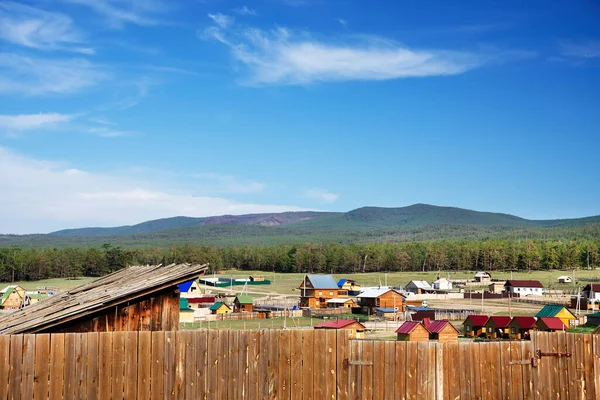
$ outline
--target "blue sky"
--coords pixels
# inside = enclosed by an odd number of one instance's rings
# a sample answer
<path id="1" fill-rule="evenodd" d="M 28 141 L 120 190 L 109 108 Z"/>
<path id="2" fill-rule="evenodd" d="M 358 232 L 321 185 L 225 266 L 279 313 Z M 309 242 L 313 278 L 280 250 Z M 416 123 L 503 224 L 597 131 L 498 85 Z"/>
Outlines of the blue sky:
<path id="1" fill-rule="evenodd" d="M 345 211 L 366 205 L 402 206 L 420 202 L 510 213 L 529 218 L 577 217 L 600 214 L 600 134 L 600 2 L 594 0 L 542 1 L 482 1 L 204 0 L 5 0 L 0 3 L 0 185 L 0 232 L 27 233 L 93 225 L 112 226 L 177 215 L 199 216 L 307 209 Z"/>

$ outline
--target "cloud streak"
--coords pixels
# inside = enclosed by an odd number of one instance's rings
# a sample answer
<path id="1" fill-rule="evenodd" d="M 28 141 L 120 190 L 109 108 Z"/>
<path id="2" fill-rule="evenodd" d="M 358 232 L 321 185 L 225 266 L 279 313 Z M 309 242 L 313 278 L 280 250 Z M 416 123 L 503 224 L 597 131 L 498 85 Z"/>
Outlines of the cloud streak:
<path id="1" fill-rule="evenodd" d="M 600 40 L 589 40 L 591 41 L 577 42 L 565 42 L 561 43 L 561 54 L 566 57 L 571 57 L 583 59 L 587 59 L 600 58 Z"/>
<path id="2" fill-rule="evenodd" d="M 56 126 L 58 124 L 70 121 L 74 118 L 74 115 L 70 115 L 57 113 L 40 113 L 38 114 L 3 115 L 0 115 L 0 130 L 5 130 L 9 132 L 16 131 L 24 131 L 28 130 L 39 129 Z"/>
<path id="3" fill-rule="evenodd" d="M 132 24 L 140 26 L 152 26 L 165 24 L 166 23 L 157 17 L 157 16 L 169 10 L 168 3 L 158 0 L 62 0 L 62 1 L 87 7 L 104 17 L 108 23 L 110 28 L 121 28 L 126 24 Z"/>
<path id="4" fill-rule="evenodd" d="M 247 68 L 248 77 L 245 83 L 252 85 L 272 85 L 276 84 L 293 85 L 321 82 L 364 80 L 385 80 L 416 77 L 455 75 L 483 66 L 494 59 L 493 55 L 451 50 L 419 49 L 411 49 L 388 39 L 370 36 L 357 36 L 345 37 L 341 40 L 320 40 L 305 32 L 300 34 L 282 27 L 267 31 L 251 27 L 242 27 L 233 23 L 225 24 L 216 23 L 203 31 L 200 37 L 215 40 L 227 46 L 235 59 Z"/>
<path id="5" fill-rule="evenodd" d="M 304 197 L 324 203 L 332 203 L 338 200 L 339 194 L 333 193 L 326 189 L 318 188 L 312 188 L 305 191 Z"/>

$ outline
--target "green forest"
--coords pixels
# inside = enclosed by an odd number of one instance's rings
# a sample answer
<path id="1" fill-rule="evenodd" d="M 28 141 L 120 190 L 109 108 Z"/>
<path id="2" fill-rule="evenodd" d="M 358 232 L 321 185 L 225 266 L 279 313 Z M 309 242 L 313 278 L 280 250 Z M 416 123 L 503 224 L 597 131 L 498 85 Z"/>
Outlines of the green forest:
<path id="1" fill-rule="evenodd" d="M 313 244 L 309 243 L 260 246 L 239 246 L 223 247 L 185 244 L 166 247 L 146 247 L 128 248 L 107 244 L 98 247 L 32 248 L 9 247 L 0 249 L 0 280 L 6 282 L 22 280 L 34 280 L 83 276 L 100 276 L 132 264 L 184 263 L 210 263 L 211 272 L 230 269 L 283 272 L 337 273 L 454 270 L 474 270 L 505 271 L 510 270 L 595 269 L 600 267 L 600 240 L 501 240 L 494 239 L 477 241 L 451 240 L 425 242 L 348 244 L 330 243 Z"/>

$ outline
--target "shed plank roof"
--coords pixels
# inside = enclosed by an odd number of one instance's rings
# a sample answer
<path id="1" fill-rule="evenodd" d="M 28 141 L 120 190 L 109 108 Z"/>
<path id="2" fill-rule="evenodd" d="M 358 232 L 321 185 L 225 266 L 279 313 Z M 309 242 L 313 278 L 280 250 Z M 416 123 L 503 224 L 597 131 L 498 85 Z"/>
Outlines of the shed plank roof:
<path id="1" fill-rule="evenodd" d="M 92 313 L 163 290 L 194 278 L 204 273 L 209 265 L 172 264 L 165 266 L 133 266 L 120 270 L 68 291 L 54 295 L 43 301 L 29 306 L 0 318 L 0 334 L 35 333 L 62 323 L 76 320 Z"/>

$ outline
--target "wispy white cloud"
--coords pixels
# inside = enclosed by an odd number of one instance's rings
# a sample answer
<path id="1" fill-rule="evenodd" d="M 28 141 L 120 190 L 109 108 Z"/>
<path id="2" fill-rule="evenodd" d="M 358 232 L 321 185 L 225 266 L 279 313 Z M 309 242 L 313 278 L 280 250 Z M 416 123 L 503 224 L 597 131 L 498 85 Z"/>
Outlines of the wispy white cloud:
<path id="1" fill-rule="evenodd" d="M 217 14 L 208 14 L 209 18 L 212 19 L 215 24 L 221 28 L 227 28 L 231 26 L 235 22 L 235 18 L 231 16 L 220 13 L 215 13 Z"/>
<path id="2" fill-rule="evenodd" d="M 566 57 L 571 57 L 585 59 L 600 58 L 600 40 L 587 40 L 589 41 L 575 42 L 561 42 L 561 54 Z"/>
<path id="3" fill-rule="evenodd" d="M 0 93 L 23 94 L 30 96 L 53 94 L 75 93 L 85 88 L 91 87 L 108 78 L 108 74 L 99 67 L 84 59 L 57 59 L 37 58 L 8 53 L 0 53 Z"/>
<path id="4" fill-rule="evenodd" d="M 244 6 L 234 9 L 233 12 L 239 15 L 248 16 L 256 16 L 257 14 L 257 12 L 253 9 L 248 8 L 245 4 Z"/>
<path id="5" fill-rule="evenodd" d="M 332 193 L 328 190 L 320 188 L 312 188 L 304 191 L 304 197 L 315 200 L 325 203 L 332 203 L 338 200 L 339 194 Z"/>
<path id="6" fill-rule="evenodd" d="M 65 50 L 88 54 L 93 54 L 95 49 L 81 45 L 84 41 L 81 34 L 75 27 L 71 18 L 64 14 L 46 11 L 41 9 L 18 3 L 8 1 L 0 3 L 0 39 L 26 47 L 44 50 Z"/>
<path id="7" fill-rule="evenodd" d="M 0 115 L 0 131 L 4 130 L 6 132 L 22 131 L 52 127 L 62 123 L 67 122 L 73 119 L 75 115 L 62 114 L 58 113 L 40 113 L 36 114 L 3 115 Z"/>
<path id="8" fill-rule="evenodd" d="M 133 131 L 127 131 L 115 129 L 109 127 L 103 126 L 97 126 L 95 127 L 91 127 L 87 129 L 87 132 L 93 135 L 108 138 L 115 138 L 127 136 L 136 136 L 140 134 Z"/>
<path id="9" fill-rule="evenodd" d="M 32 158 L 0 147 L 0 185 L 3 189 L 3 194 L 0 198 L 0 211 L 1 231 L 8 233 L 22 233 L 43 232 L 72 227 L 132 224 L 152 219 L 178 215 L 201 216 L 271 212 L 298 211 L 304 209 L 296 206 L 261 204 L 239 202 L 223 197 L 191 193 L 187 185 L 174 187 L 168 182 L 161 182 L 153 176 L 142 179 L 138 176 L 130 177 L 122 172 L 102 173 L 87 171 L 62 163 Z"/>
<path id="10" fill-rule="evenodd" d="M 88 7 L 105 18 L 111 28 L 120 28 L 126 24 L 132 24 L 142 26 L 153 26 L 167 23 L 159 18 L 170 9 L 168 2 L 159 0 L 61 0 L 63 1 Z"/>
<path id="11" fill-rule="evenodd" d="M 263 183 L 250 180 L 241 179 L 231 175 L 218 174 L 214 173 L 200 173 L 192 175 L 196 181 L 195 183 L 215 194 L 241 194 L 258 193 L 263 191 L 266 185 Z"/>
<path id="12" fill-rule="evenodd" d="M 348 21 L 342 18 L 338 18 L 337 20 L 342 26 L 346 27 L 348 25 Z"/>
<path id="13" fill-rule="evenodd" d="M 268 31 L 250 27 L 243 27 L 232 24 L 215 24 L 207 28 L 199 36 L 204 39 L 214 39 L 228 46 L 234 58 L 247 67 L 249 74 L 246 83 L 252 85 L 279 84 L 305 84 L 322 81 L 379 80 L 461 74 L 491 62 L 500 60 L 510 53 L 474 52 L 428 49 L 412 49 L 385 38 L 370 36 L 350 36 L 339 39 L 317 39 L 307 32 L 297 33 L 291 30 L 281 27 Z M 510 57 L 515 58 L 518 53 L 512 53 Z"/>

